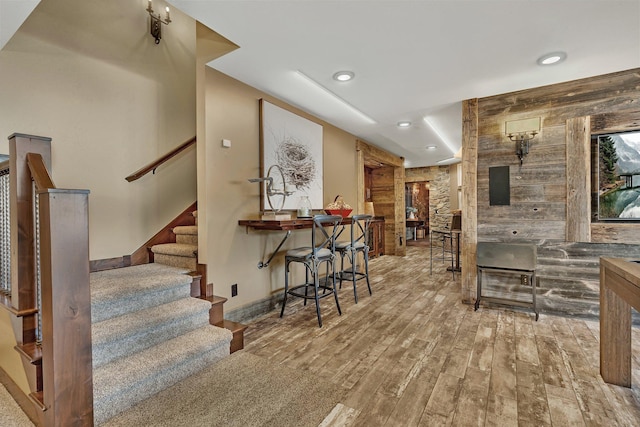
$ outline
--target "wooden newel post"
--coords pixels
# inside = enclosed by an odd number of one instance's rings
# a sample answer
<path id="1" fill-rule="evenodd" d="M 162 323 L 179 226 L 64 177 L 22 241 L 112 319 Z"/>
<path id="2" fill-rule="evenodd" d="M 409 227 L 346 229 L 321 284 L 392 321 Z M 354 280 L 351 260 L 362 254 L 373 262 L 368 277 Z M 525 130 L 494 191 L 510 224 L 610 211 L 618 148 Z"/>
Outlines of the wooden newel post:
<path id="1" fill-rule="evenodd" d="M 14 309 L 23 313 L 24 332 L 21 343 L 34 342 L 36 337 L 35 315 L 37 304 L 36 305 L 35 233 L 33 218 L 33 196 L 32 179 L 26 161 L 28 153 L 37 153 L 41 155 L 47 168 L 51 171 L 51 138 L 16 133 L 9 136 L 10 166 L 10 200 L 11 232 L 10 236 L 11 246 L 11 276 L 12 290 L 11 301 Z"/>
<path id="2" fill-rule="evenodd" d="M 91 304 L 89 279 L 88 216 L 88 190 L 77 190 L 46 189 L 39 192 L 42 307 L 43 394 L 45 409 L 45 426 L 93 426 L 92 346 L 91 333 Z"/>

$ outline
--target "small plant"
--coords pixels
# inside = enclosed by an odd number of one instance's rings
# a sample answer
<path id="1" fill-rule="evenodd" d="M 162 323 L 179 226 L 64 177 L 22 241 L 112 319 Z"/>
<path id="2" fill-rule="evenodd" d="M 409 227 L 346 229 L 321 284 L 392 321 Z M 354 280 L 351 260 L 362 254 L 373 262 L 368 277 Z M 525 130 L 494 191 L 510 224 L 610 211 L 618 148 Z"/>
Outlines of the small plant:
<path id="1" fill-rule="evenodd" d="M 411 206 L 407 206 L 409 207 L 406 207 L 406 212 L 407 214 L 414 213 L 414 214 L 418 212 L 418 209 L 414 207 Z"/>

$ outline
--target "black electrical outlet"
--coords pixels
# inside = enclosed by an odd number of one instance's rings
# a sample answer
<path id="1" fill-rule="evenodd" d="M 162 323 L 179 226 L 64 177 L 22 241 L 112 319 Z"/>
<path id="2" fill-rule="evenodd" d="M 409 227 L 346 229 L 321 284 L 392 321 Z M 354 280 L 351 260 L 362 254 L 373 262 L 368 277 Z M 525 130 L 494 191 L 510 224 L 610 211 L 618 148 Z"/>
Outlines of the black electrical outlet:
<path id="1" fill-rule="evenodd" d="M 529 277 L 528 275 L 521 275 L 521 285 L 524 286 L 529 286 L 532 285 L 528 282 L 530 282 Z"/>
<path id="2" fill-rule="evenodd" d="M 234 297 L 238 295 L 238 286 L 237 284 L 233 284 L 231 287 L 231 296 Z"/>

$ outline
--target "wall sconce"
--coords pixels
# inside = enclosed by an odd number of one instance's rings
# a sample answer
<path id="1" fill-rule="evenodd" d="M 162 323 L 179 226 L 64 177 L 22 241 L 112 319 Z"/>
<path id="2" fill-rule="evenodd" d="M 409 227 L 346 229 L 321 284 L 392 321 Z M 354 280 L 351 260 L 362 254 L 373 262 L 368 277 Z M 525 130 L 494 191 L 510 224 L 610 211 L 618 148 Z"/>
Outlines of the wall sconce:
<path id="1" fill-rule="evenodd" d="M 520 164 L 522 165 L 524 157 L 529 153 L 530 141 L 539 133 L 541 124 L 541 117 L 510 121 L 505 122 L 505 133 L 511 141 L 515 142 L 516 154 L 520 160 Z"/>
<path id="2" fill-rule="evenodd" d="M 154 16 L 154 11 L 152 7 L 152 0 L 148 0 L 148 6 L 146 10 L 148 11 L 150 18 L 150 33 L 155 39 L 155 43 L 158 44 L 160 43 L 161 35 L 161 25 L 163 24 L 167 25 L 171 22 L 170 15 L 170 11 L 169 6 L 165 8 L 166 12 L 166 16 L 164 20 L 161 18 L 160 14 Z"/>

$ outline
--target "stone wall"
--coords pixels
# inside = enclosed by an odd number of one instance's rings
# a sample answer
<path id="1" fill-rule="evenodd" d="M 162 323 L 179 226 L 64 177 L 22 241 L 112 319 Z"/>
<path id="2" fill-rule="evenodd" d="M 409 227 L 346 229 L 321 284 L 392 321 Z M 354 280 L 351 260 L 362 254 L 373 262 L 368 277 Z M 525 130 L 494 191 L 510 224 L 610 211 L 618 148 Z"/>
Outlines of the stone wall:
<path id="1" fill-rule="evenodd" d="M 429 183 L 429 229 L 439 229 L 449 227 L 451 222 L 451 205 L 450 166 L 432 166 L 434 167 L 411 168 L 405 170 L 405 183 L 428 181 Z"/>
<path id="2" fill-rule="evenodd" d="M 437 167 L 433 178 L 430 182 L 430 228 L 435 229 L 441 229 L 450 227 L 452 215 L 450 205 L 450 179 L 449 166 L 444 167 Z"/>

